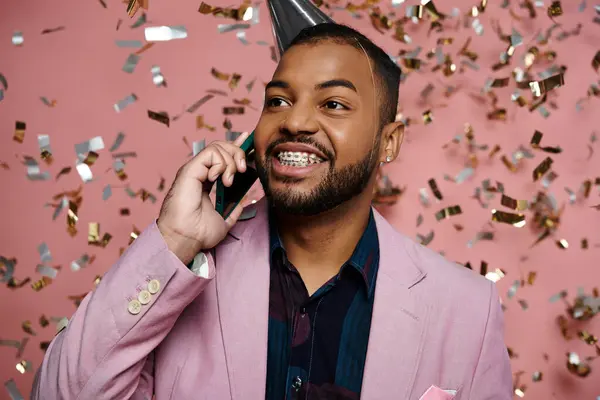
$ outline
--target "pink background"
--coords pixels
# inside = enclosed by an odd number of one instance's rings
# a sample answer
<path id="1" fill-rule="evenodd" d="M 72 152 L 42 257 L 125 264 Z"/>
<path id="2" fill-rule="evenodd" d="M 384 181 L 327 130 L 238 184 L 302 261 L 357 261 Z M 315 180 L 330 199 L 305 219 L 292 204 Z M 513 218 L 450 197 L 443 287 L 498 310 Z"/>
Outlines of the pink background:
<path id="1" fill-rule="evenodd" d="M 249 98 L 256 110 L 247 108 L 244 116 L 230 116 L 235 131 L 252 130 L 259 116 L 263 85 L 275 70 L 268 46 L 257 45 L 256 41 L 272 42 L 268 11 L 260 6 L 260 23 L 247 30 L 248 45 L 243 45 L 233 32 L 218 34 L 217 25 L 235 21 L 198 14 L 199 0 L 150 0 L 147 26 L 186 25 L 188 38 L 159 43 L 144 53 L 133 75 L 121 70 L 127 56 L 136 49 L 116 47 L 115 40 L 144 40 L 144 28 L 130 29 L 140 12 L 130 21 L 120 0 L 106 0 L 106 9 L 97 1 L 64 0 L 60 2 L 4 0 L 0 17 L 0 71 L 10 84 L 0 104 L 0 157 L 11 169 L 0 169 L 2 195 L 0 199 L 0 255 L 18 260 L 15 278 L 41 279 L 35 268 L 40 262 L 37 246 L 45 241 L 52 253 L 52 266 L 63 266 L 53 283 L 36 293 L 29 284 L 19 289 L 0 288 L 1 338 L 19 340 L 30 335 L 21 330 L 22 321 L 30 320 L 37 335 L 31 338 L 21 358 L 32 362 L 32 369 L 23 375 L 16 370 L 15 348 L 0 347 L 0 377 L 3 382 L 13 378 L 27 399 L 35 370 L 43 358 L 38 342 L 52 340 L 56 324 L 40 328 L 38 317 L 70 317 L 76 306 L 66 296 L 85 294 L 118 257 L 134 226 L 141 230 L 156 217 L 164 193 L 157 190 L 161 175 L 169 181 L 191 151 L 182 141 L 224 138 L 222 107 L 233 105 L 233 99 Z M 409 127 L 399 159 L 384 168 L 394 183 L 407 189 L 396 205 L 381 211 L 398 229 L 413 237 L 435 231 L 430 247 L 461 263 L 470 262 L 477 271 L 482 260 L 488 262 L 490 270 L 501 267 L 507 275 L 497 283 L 506 308 L 506 343 L 518 356 L 512 359 L 513 372 L 524 371 L 520 383 L 526 385 L 526 399 L 593 399 L 600 394 L 600 360 L 592 361 L 592 374 L 584 379 L 567 372 L 565 352 L 574 350 L 584 357 L 594 355 L 594 348 L 577 339 L 565 342 L 555 321 L 566 309 L 561 302 L 549 303 L 550 296 L 567 289 L 571 301 L 580 286 L 588 293 L 599 283 L 599 212 L 590 207 L 600 202 L 597 185 L 589 197 L 569 205 L 565 186 L 577 191 L 584 179 L 593 179 L 600 173 L 599 149 L 587 160 L 591 130 L 598 126 L 598 98 L 594 98 L 578 113 L 574 104 L 599 77 L 590 65 L 600 39 L 592 5 L 580 13 L 576 2 L 564 2 L 564 15 L 556 19 L 568 30 L 583 22 L 581 34 L 541 48 L 558 52 L 557 64 L 568 66 L 564 85 L 552 96 L 558 108 L 546 120 L 539 112 L 517 107 L 509 98 L 516 84 L 497 90 L 500 105 L 509 109 L 507 122 L 486 120 L 487 107 L 477 104 L 468 94 L 478 94 L 488 77 L 507 77 L 540 31 L 552 26 L 544 8 L 538 8 L 538 17 L 530 21 L 525 10 L 512 6 L 522 21 L 511 18 L 507 10 L 491 4 L 481 18 L 484 34 L 478 37 L 470 27 L 427 36 L 427 24 L 406 28 L 414 44 L 404 44 L 374 30 L 368 18 L 355 19 L 346 11 L 335 11 L 334 19 L 360 29 L 392 54 L 421 45 L 421 59 L 440 37 L 454 37 L 454 43 L 446 48 L 458 64 L 458 51 L 468 36 L 473 36 L 471 50 L 478 52 L 480 70 L 444 77 L 441 71 L 430 72 L 435 59 L 420 72 L 412 72 L 401 88 L 401 110 L 418 122 Z M 467 242 L 491 220 L 491 208 L 505 209 L 497 195 L 485 210 L 470 196 L 483 179 L 502 182 L 509 197 L 529 200 L 543 186 L 532 181 L 531 172 L 547 155 L 536 150 L 534 159 L 526 160 L 518 173 L 509 173 L 498 157 L 528 143 L 535 129 L 544 133 L 543 146 L 561 145 L 563 152 L 553 156 L 553 169 L 559 176 L 548 189 L 560 203 L 567 203 L 557 235 L 532 248 L 536 235 L 529 229 L 494 223 L 495 241 L 482 241 L 468 249 Z M 105 145 L 92 169 L 96 181 L 85 184 L 76 237 L 66 233 L 66 210 L 52 222 L 51 196 L 84 184 L 75 170 L 57 180 L 59 170 L 76 162 L 74 145 L 102 135 Z M 501 145 L 502 151 L 490 161 L 486 151 L 479 153 L 480 165 L 472 178 L 461 184 L 444 181 L 443 174 L 455 175 L 465 166 L 465 143 L 443 150 L 442 146 L 460 133 L 467 122 L 472 124 L 478 144 Z M 196 111 L 217 131 L 197 130 L 194 116 L 186 113 L 169 128 L 147 117 L 147 109 L 177 115 L 211 89 L 225 90 L 229 96 L 217 96 Z M 514 27 L 525 37 L 509 68 L 493 73 L 490 68 L 505 47 L 491 28 L 491 18 L 499 19 L 506 34 Z M 126 158 L 127 182 L 121 183 L 113 171 L 109 149 L 120 130 L 127 135 L 118 152 L 135 151 L 138 158 Z M 32 155 L 52 177 L 49 181 L 29 181 L 21 156 Z M 87 223 L 100 222 L 101 235 L 108 231 L 113 237 L 106 249 L 87 245 Z M 444 197 L 439 203 L 429 191 L 432 204 L 428 209 L 419 202 L 418 193 L 434 177 Z M 36 135 L 49 134 L 55 163 L 48 167 L 40 158 Z M 223 72 L 243 75 L 239 86 L 234 92 L 210 74 L 211 67 Z M 453 7 L 459 7 L 463 16 L 477 2 L 456 0 L 437 3 L 438 10 L 450 14 Z M 129 198 L 122 187 L 126 183 L 135 191 L 145 188 L 159 199 L 156 203 Z M 530 271 L 538 272 L 536 283 L 519 288 L 511 300 L 505 293 L 515 280 L 524 279 Z M 434 213 L 457 203 L 464 213 L 437 223 Z M 70 263 L 85 253 L 97 256 L 94 263 L 77 272 L 71 271 Z M 153 65 L 159 65 L 169 87 L 155 87 L 150 70 Z M 117 114 L 112 105 L 134 92 L 139 100 Z M 16 120 L 28 123 L 23 144 L 12 140 Z M 427 105 L 420 102 L 419 93 L 429 82 L 437 86 Z M 599 316 L 580 326 L 600 336 Z M 419 124 L 422 112 L 432 107 L 435 121 L 428 125 Z M 442 96 L 444 85 L 461 85 L 460 91 L 448 99 Z M 18 48 L 10 42 L 14 31 L 23 31 L 24 44 Z M 102 200 L 102 189 L 108 184 L 116 186 L 107 202 Z M 571 246 L 563 251 L 553 242 L 565 238 Z M 54 108 L 41 103 L 41 95 L 58 102 Z M 532 382 L 533 371 L 543 371 L 543 381 Z M 41 35 L 43 29 L 65 26 L 62 31 Z M 581 238 L 589 238 L 589 250 L 580 249 Z M 118 215 L 121 207 L 129 207 L 131 216 Z M 248 93 L 245 85 L 256 77 L 254 89 Z M 416 228 L 417 214 L 423 214 L 424 223 Z M 528 310 L 521 309 L 518 299 L 527 300 Z M 464 225 L 464 230 L 456 232 L 453 223 Z M 124 19 L 119 31 L 115 30 L 118 19 Z M 395 10 L 403 16 L 406 4 Z M 392 10 L 387 0 L 381 8 Z M 537 73 L 549 64 L 534 68 Z"/>

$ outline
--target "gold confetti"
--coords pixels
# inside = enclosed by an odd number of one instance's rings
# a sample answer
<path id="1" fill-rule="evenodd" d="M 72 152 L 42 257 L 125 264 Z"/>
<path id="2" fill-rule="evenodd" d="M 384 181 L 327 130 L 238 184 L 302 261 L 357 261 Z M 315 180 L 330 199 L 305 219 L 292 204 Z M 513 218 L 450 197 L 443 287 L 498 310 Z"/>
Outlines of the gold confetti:
<path id="1" fill-rule="evenodd" d="M 19 143 L 23 143 L 25 134 L 26 127 L 26 123 L 21 121 L 16 121 L 15 128 L 14 137 L 13 135 L 13 140 L 19 142 Z"/>
<path id="2" fill-rule="evenodd" d="M 588 239 L 584 238 L 582 239 L 581 240 L 581 249 L 588 249 Z"/>
<path id="3" fill-rule="evenodd" d="M 428 180 L 428 184 L 435 197 L 439 200 L 442 200 L 443 198 L 442 194 L 438 187 L 436 182 L 435 179 L 432 178 Z"/>
<path id="4" fill-rule="evenodd" d="M 522 211 L 527 209 L 529 205 L 527 200 L 516 200 L 502 193 L 501 204 L 504 206 L 517 211 Z"/>
<path id="5" fill-rule="evenodd" d="M 44 276 L 39 280 L 31 284 L 32 289 L 37 292 L 44 288 L 51 283 L 52 283 L 52 279 L 48 277 Z"/>
<path id="6" fill-rule="evenodd" d="M 215 67 L 211 68 L 211 73 L 215 78 L 220 80 L 227 81 L 229 80 L 231 75 L 218 71 Z"/>
<path id="7" fill-rule="evenodd" d="M 566 249 L 570 246 L 569 245 L 566 239 L 561 239 L 556 241 L 556 245 L 561 249 Z"/>
<path id="8" fill-rule="evenodd" d="M 551 18 L 563 15 L 563 12 L 560 1 L 552 1 L 551 5 L 548 8 L 547 13 L 550 18 Z"/>
<path id="9" fill-rule="evenodd" d="M 31 321 L 25 321 L 22 323 L 22 327 L 23 331 L 31 335 L 36 336 L 36 334 L 32 327 L 32 325 Z"/>
<path id="10" fill-rule="evenodd" d="M 518 214 L 505 212 L 493 209 L 492 212 L 492 221 L 504 223 L 513 225 L 515 227 L 520 228 L 526 225 L 525 215 L 521 214 Z"/>
<path id="11" fill-rule="evenodd" d="M 586 361 L 581 359 L 577 353 L 572 352 L 567 354 L 567 369 L 572 373 L 580 377 L 585 377 L 589 375 L 591 371 L 591 367 L 589 365 Z"/>
<path id="12" fill-rule="evenodd" d="M 550 169 L 553 162 L 553 160 L 549 157 L 548 157 L 544 160 L 534 169 L 533 174 L 533 180 L 536 181 L 545 174 Z"/>
<path id="13" fill-rule="evenodd" d="M 168 127 L 170 126 L 170 120 L 169 116 L 167 112 L 156 112 L 149 110 L 147 112 L 149 118 L 165 125 Z"/>
<path id="14" fill-rule="evenodd" d="M 253 14 L 253 10 L 251 6 L 249 1 L 244 1 L 242 5 L 238 8 L 231 8 L 233 7 L 224 8 L 212 6 L 202 1 L 198 11 L 202 14 L 206 15 L 211 14 L 217 17 L 231 18 L 237 21 L 248 21 L 252 19 Z"/>
<path id="15" fill-rule="evenodd" d="M 462 211 L 460 205 L 456 205 L 454 206 L 447 207 L 437 212 L 435 215 L 436 220 L 439 221 L 450 217 L 451 216 L 462 214 Z"/>
<path id="16" fill-rule="evenodd" d="M 594 56 L 594 57 L 592 60 L 592 67 L 597 73 L 600 66 L 600 49 Z"/>
<path id="17" fill-rule="evenodd" d="M 536 130 L 533 135 L 530 143 L 533 148 L 538 149 L 545 152 L 557 154 L 562 152 L 562 149 L 559 147 L 541 147 L 540 144 L 543 134 L 539 131 Z"/>
<path id="18" fill-rule="evenodd" d="M 32 365 L 31 362 L 26 360 L 23 360 L 16 364 L 16 369 L 22 374 L 26 373 L 24 372 L 28 372 L 32 369 Z"/>
<path id="19" fill-rule="evenodd" d="M 244 114 L 245 110 L 244 107 L 223 107 L 223 114 L 226 115 L 239 115 Z"/>
<path id="20" fill-rule="evenodd" d="M 433 115 L 431 110 L 426 110 L 428 111 L 423 112 L 422 117 L 424 124 L 427 125 L 433 122 Z"/>
<path id="21" fill-rule="evenodd" d="M 377 175 L 377 184 L 374 189 L 372 203 L 376 205 L 391 205 L 395 204 L 403 193 L 405 189 L 402 189 L 398 186 L 393 185 L 391 181 L 388 176 L 383 174 L 379 169 Z"/>
<path id="22" fill-rule="evenodd" d="M 560 87 L 564 85 L 564 76 L 563 72 L 558 74 L 542 80 L 538 81 L 529 82 L 529 86 L 533 94 L 536 98 L 540 97 L 545 94 L 554 89 Z"/>

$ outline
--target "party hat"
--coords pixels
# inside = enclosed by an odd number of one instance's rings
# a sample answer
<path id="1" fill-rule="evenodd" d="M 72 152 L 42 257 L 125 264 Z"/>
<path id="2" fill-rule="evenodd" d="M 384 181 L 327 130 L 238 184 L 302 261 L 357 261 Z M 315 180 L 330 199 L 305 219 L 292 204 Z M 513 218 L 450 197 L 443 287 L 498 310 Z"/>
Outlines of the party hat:
<path id="1" fill-rule="evenodd" d="M 267 0 L 267 4 L 271 16 L 273 33 L 277 44 L 279 58 L 289 46 L 292 41 L 300 32 L 304 28 L 323 23 L 330 23 L 334 22 L 311 2 L 311 0 Z"/>

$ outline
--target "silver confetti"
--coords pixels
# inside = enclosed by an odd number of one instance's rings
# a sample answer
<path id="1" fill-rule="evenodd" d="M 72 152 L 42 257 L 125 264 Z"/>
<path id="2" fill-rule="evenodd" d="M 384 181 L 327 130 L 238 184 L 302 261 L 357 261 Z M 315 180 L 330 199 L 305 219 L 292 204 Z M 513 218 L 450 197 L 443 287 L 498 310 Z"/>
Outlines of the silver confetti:
<path id="1" fill-rule="evenodd" d="M 147 17 L 145 13 L 143 13 L 134 24 L 131 25 L 130 28 L 134 29 L 143 25 L 147 22 Z"/>
<path id="2" fill-rule="evenodd" d="M 23 33 L 19 31 L 16 31 L 13 33 L 12 40 L 13 45 L 17 46 L 21 46 L 23 44 L 24 40 Z"/>
<path id="3" fill-rule="evenodd" d="M 247 84 L 246 83 L 246 88 L 248 92 L 252 92 L 250 91 L 252 90 L 256 80 L 256 78 L 255 78 L 252 80 Z"/>
<path id="4" fill-rule="evenodd" d="M 429 196 L 427 192 L 427 189 L 423 188 L 420 188 L 419 191 L 419 199 L 422 205 L 427 207 L 428 206 L 430 205 L 429 200 Z"/>
<path id="5" fill-rule="evenodd" d="M 43 96 L 39 98 L 45 105 L 49 107 L 53 107 L 54 105 L 52 101 L 51 101 L 47 98 Z"/>
<path id="6" fill-rule="evenodd" d="M 161 86 L 166 86 L 166 82 L 164 77 L 162 74 L 159 66 L 152 66 L 151 69 L 153 83 L 158 87 Z"/>
<path id="7" fill-rule="evenodd" d="M 102 198 L 104 202 L 105 201 L 108 200 L 112 195 L 112 189 L 110 185 L 106 185 L 103 190 Z"/>
<path id="8" fill-rule="evenodd" d="M 246 38 L 246 32 L 244 31 L 238 31 L 237 33 L 236 31 L 236 36 L 240 42 L 244 45 L 249 45 L 249 43 Z"/>
<path id="9" fill-rule="evenodd" d="M 76 169 L 81 178 L 84 183 L 87 183 L 93 180 L 93 174 L 90 167 L 86 164 L 82 162 L 78 161 L 76 164 Z"/>
<path id="10" fill-rule="evenodd" d="M 59 332 L 68 326 L 69 321 L 68 318 L 64 317 L 58 321 L 56 328 L 56 332 Z"/>
<path id="11" fill-rule="evenodd" d="M 46 152 L 52 155 L 52 151 L 50 145 L 50 140 L 49 135 L 38 135 L 38 144 L 40 152 L 41 153 Z"/>
<path id="12" fill-rule="evenodd" d="M 476 34 L 480 36 L 483 35 L 484 31 L 484 28 L 479 19 L 474 19 L 472 22 L 472 26 Z"/>
<path id="13" fill-rule="evenodd" d="M 225 33 L 237 30 L 244 29 L 249 29 L 251 25 L 247 24 L 240 23 L 236 24 L 220 24 L 217 26 L 218 30 L 218 32 L 222 34 Z"/>
<path id="14" fill-rule="evenodd" d="M 85 159 L 87 153 L 91 151 L 96 152 L 105 148 L 102 136 L 97 136 L 85 142 L 80 143 L 75 145 L 75 151 L 80 159 Z"/>
<path id="15" fill-rule="evenodd" d="M 9 260 L 2 256 L 0 256 L 0 265 L 4 266 L 0 269 L 0 282 L 7 282 L 13 277 L 15 266 L 15 262 L 13 262 Z"/>
<path id="16" fill-rule="evenodd" d="M 54 211 L 52 219 L 55 220 L 61 214 L 62 210 L 68 207 L 69 203 L 69 201 L 67 197 L 65 196 L 63 196 L 59 204 Z"/>
<path id="17" fill-rule="evenodd" d="M 71 262 L 71 270 L 74 271 L 78 271 L 86 266 L 90 259 L 89 255 L 85 254 L 80 257 L 80 258 L 76 260 Z"/>
<path id="18" fill-rule="evenodd" d="M 513 297 L 516 293 L 520 285 L 520 281 L 519 280 L 515 280 L 508 290 L 507 293 L 507 295 L 509 299 Z"/>
<path id="19" fill-rule="evenodd" d="M 493 240 L 494 238 L 494 232 L 484 231 L 477 233 L 474 239 L 470 240 L 467 244 L 467 248 L 472 248 L 475 244 L 476 243 L 481 240 Z"/>
<path id="20" fill-rule="evenodd" d="M 125 164 L 123 160 L 121 159 L 115 159 L 113 163 L 113 167 L 114 171 L 118 173 L 124 170 L 125 166 Z"/>
<path id="21" fill-rule="evenodd" d="M 50 176 L 49 172 L 41 172 L 40 166 L 35 159 L 31 158 L 27 158 L 24 162 L 27 168 L 27 175 L 29 179 L 33 181 L 42 180 L 49 180 Z"/>
<path id="22" fill-rule="evenodd" d="M 113 152 L 117 150 L 122 144 L 125 138 L 125 136 L 124 132 L 119 132 L 114 142 L 111 146 L 109 150 L 111 152 Z"/>
<path id="23" fill-rule="evenodd" d="M 24 400 L 24 398 L 18 389 L 14 380 L 12 378 L 7 381 L 6 381 L 4 385 L 11 399 L 12 400 Z"/>
<path id="24" fill-rule="evenodd" d="M 418 241 L 421 245 L 426 246 L 434 239 L 434 233 L 433 229 L 430 233 L 425 236 L 418 234 L 416 236 Z"/>
<path id="25" fill-rule="evenodd" d="M 120 112 L 129 105 L 137 101 L 137 97 L 136 95 L 132 93 L 114 105 L 114 108 L 116 112 Z"/>
<path id="26" fill-rule="evenodd" d="M 55 279 L 58 273 L 58 270 L 50 266 L 39 264 L 36 267 L 36 272 L 39 273 L 44 276 L 48 277 L 52 279 Z"/>
<path id="27" fill-rule="evenodd" d="M 422 214 L 419 214 L 417 217 L 416 226 L 418 227 L 422 224 L 423 220 L 423 218 Z"/>
<path id="28" fill-rule="evenodd" d="M 144 45 L 141 41 L 133 40 L 116 40 L 115 42 L 118 47 L 125 48 L 140 48 Z"/>
<path id="29" fill-rule="evenodd" d="M 44 263 L 44 262 L 48 262 L 52 261 L 52 257 L 49 249 L 46 243 L 41 243 L 38 247 L 38 252 L 40 256 L 40 261 Z"/>
<path id="30" fill-rule="evenodd" d="M 133 54 L 130 54 L 126 60 L 122 70 L 127 73 L 133 73 L 141 57 L 137 55 L 132 53 Z"/>
<path id="31" fill-rule="evenodd" d="M 187 31 L 185 26 L 161 26 L 157 27 L 145 27 L 145 37 L 146 41 L 150 42 L 163 41 L 167 41 L 177 39 L 183 39 L 187 37 Z"/>
<path id="32" fill-rule="evenodd" d="M 205 139 L 204 139 L 200 141 L 196 141 L 192 143 L 193 156 L 195 156 L 206 147 Z"/>

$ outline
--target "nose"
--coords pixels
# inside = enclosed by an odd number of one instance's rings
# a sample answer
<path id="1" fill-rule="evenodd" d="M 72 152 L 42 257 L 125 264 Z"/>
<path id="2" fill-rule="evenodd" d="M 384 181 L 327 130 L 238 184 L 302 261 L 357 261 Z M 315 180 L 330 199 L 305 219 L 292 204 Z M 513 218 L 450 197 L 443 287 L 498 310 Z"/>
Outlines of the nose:
<path id="1" fill-rule="evenodd" d="M 281 129 L 282 133 L 291 135 L 310 134 L 318 133 L 319 127 L 315 114 L 317 111 L 310 107 L 298 103 L 291 107 L 281 125 Z"/>

